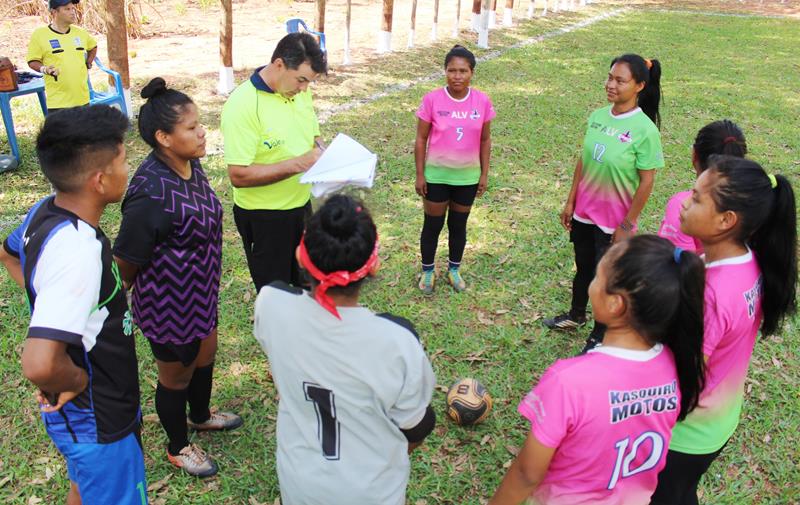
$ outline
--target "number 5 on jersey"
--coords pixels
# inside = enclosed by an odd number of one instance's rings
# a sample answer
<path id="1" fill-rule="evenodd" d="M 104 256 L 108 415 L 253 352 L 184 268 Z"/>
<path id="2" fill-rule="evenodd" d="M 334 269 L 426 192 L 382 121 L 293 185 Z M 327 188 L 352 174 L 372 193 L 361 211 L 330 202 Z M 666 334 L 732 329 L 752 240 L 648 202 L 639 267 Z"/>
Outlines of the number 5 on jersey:
<path id="1" fill-rule="evenodd" d="M 315 383 L 303 382 L 303 387 L 306 401 L 313 402 L 316 413 L 317 421 L 317 436 L 321 443 L 323 455 L 328 460 L 340 460 L 340 424 L 336 418 L 335 398 L 332 391 L 321 387 Z"/>
<path id="2" fill-rule="evenodd" d="M 462 140 L 464 134 L 463 130 L 465 129 L 462 127 L 458 127 L 457 126 L 456 131 L 457 136 L 456 141 L 458 141 Z"/>

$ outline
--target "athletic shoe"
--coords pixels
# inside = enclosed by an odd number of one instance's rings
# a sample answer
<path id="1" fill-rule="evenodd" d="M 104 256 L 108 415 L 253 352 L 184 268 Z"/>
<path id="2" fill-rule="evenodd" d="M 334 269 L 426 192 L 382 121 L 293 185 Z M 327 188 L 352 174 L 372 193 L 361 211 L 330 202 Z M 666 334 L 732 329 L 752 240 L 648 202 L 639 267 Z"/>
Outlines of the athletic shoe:
<path id="1" fill-rule="evenodd" d="M 175 466 L 183 470 L 190 475 L 203 478 L 213 476 L 218 472 L 218 468 L 216 464 L 204 451 L 194 444 L 189 444 L 180 451 L 178 455 L 173 456 L 167 451 L 168 460 Z"/>
<path id="2" fill-rule="evenodd" d="M 604 337 L 605 332 L 605 328 L 599 331 L 596 326 L 589 335 L 584 346 L 579 355 L 585 354 L 591 350 L 601 345 Z"/>
<path id="3" fill-rule="evenodd" d="M 459 271 L 456 267 L 452 269 L 448 269 L 448 280 L 449 282 L 456 292 L 463 292 L 466 288 L 466 283 L 460 275 Z"/>
<path id="4" fill-rule="evenodd" d="M 428 271 L 423 271 L 420 277 L 419 288 L 423 293 L 425 295 L 430 295 L 433 293 L 435 282 L 435 272 L 432 270 Z"/>
<path id="5" fill-rule="evenodd" d="M 554 317 L 543 320 L 543 324 L 550 329 L 567 331 L 576 329 L 586 324 L 587 320 L 585 316 L 579 317 L 574 317 L 568 312 Z"/>
<path id="6" fill-rule="evenodd" d="M 242 418 L 234 413 L 226 412 L 212 412 L 208 420 L 198 424 L 191 421 L 191 419 L 187 418 L 187 423 L 190 428 L 196 431 L 227 431 L 235 429 L 242 426 L 243 422 Z"/>

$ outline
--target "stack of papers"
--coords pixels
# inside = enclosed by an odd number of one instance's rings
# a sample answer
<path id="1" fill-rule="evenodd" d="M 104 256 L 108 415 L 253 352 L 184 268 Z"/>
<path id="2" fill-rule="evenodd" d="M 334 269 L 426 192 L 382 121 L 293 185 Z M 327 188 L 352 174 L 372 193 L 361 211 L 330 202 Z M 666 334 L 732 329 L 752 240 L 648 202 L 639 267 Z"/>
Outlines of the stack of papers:
<path id="1" fill-rule="evenodd" d="M 348 185 L 372 188 L 378 156 L 347 135 L 339 133 L 334 139 L 314 165 L 300 178 L 300 183 L 312 184 L 312 194 L 316 197 L 320 197 L 340 189 Z"/>

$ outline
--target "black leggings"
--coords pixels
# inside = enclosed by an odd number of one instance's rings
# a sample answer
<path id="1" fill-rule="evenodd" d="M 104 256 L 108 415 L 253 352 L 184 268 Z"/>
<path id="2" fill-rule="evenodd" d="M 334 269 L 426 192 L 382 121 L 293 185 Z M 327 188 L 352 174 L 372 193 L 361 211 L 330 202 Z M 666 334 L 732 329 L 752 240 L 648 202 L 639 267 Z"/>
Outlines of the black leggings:
<path id="1" fill-rule="evenodd" d="M 589 298 L 588 293 L 588 287 L 595 275 L 596 267 L 603 255 L 610 247 L 612 235 L 606 233 L 594 224 L 585 224 L 572 218 L 571 225 L 570 240 L 573 244 L 575 253 L 576 273 L 573 280 L 572 290 L 571 315 L 575 317 L 585 315 Z"/>
<path id="2" fill-rule="evenodd" d="M 670 450 L 669 449 L 664 469 L 659 473 L 657 487 L 651 498 L 650 505 L 698 505 L 697 488 L 702 476 L 724 448 L 724 447 L 713 453 L 700 455 L 688 454 Z"/>
<path id="3" fill-rule="evenodd" d="M 470 212 L 457 212 L 449 209 L 447 215 L 449 255 L 449 267 L 458 267 L 461 262 L 467 239 L 466 225 Z M 426 213 L 420 238 L 420 245 L 423 269 L 426 270 L 433 269 L 439 236 L 445 221 L 445 216 L 432 216 Z"/>

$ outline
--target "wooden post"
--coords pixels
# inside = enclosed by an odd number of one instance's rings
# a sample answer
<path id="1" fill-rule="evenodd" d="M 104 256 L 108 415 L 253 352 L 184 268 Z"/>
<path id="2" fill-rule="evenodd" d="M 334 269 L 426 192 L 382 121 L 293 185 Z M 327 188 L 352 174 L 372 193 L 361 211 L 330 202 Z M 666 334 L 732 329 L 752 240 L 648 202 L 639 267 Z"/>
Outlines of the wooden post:
<path id="1" fill-rule="evenodd" d="M 473 31 L 478 32 L 480 29 L 481 2 L 482 0 L 473 0 L 472 10 L 472 14 L 471 27 Z"/>
<path id="2" fill-rule="evenodd" d="M 503 18 L 503 25 L 508 27 L 512 26 L 513 22 L 513 14 L 514 0 L 506 0 L 504 13 Z"/>
<path id="3" fill-rule="evenodd" d="M 496 18 L 497 0 L 491 0 L 491 6 L 489 11 L 489 15 L 488 28 L 493 30 L 496 26 Z"/>
<path id="4" fill-rule="evenodd" d="M 217 89 L 218 93 L 222 95 L 228 95 L 234 88 L 234 81 L 232 55 L 232 40 L 233 36 L 232 11 L 232 0 L 221 0 L 222 13 L 220 25 L 220 30 L 219 47 L 221 64 L 219 72 L 219 77 Z"/>
<path id="5" fill-rule="evenodd" d="M 351 0 L 346 0 L 346 22 L 345 29 L 344 52 L 343 65 L 347 65 L 351 63 L 350 56 L 350 37 L 351 15 Z"/>
<path id="6" fill-rule="evenodd" d="M 461 4 L 461 0 L 457 0 L 457 5 L 455 22 L 453 27 L 452 38 L 458 38 L 460 31 L 460 18 Z"/>
<path id="7" fill-rule="evenodd" d="M 393 10 L 394 0 L 383 0 L 383 7 L 381 29 L 378 35 L 378 46 L 377 53 L 384 53 L 391 52 L 391 35 L 393 16 Z"/>
<path id="8" fill-rule="evenodd" d="M 106 5 L 107 17 L 106 17 L 108 56 L 109 66 L 120 74 L 122 82 L 126 105 L 130 114 L 132 114 L 132 107 L 130 93 L 130 80 L 128 60 L 127 31 L 125 4 L 125 0 L 106 0 Z"/>
<path id="9" fill-rule="evenodd" d="M 482 11 L 480 17 L 480 29 L 478 35 L 478 41 L 477 46 L 481 48 L 488 49 L 489 47 L 489 13 L 491 0 L 483 0 Z"/>
<path id="10" fill-rule="evenodd" d="M 432 41 L 437 41 L 438 18 L 439 4 L 439 0 L 434 0 L 434 5 L 433 22 L 431 36 Z"/>
<path id="11" fill-rule="evenodd" d="M 417 0 L 412 0 L 411 15 L 411 22 L 409 34 L 407 48 L 414 48 L 415 29 L 416 17 L 417 4 Z"/>
<path id="12" fill-rule="evenodd" d="M 315 25 L 313 29 L 316 31 L 324 33 L 325 31 L 325 16 L 326 0 L 315 0 L 316 6 Z"/>

